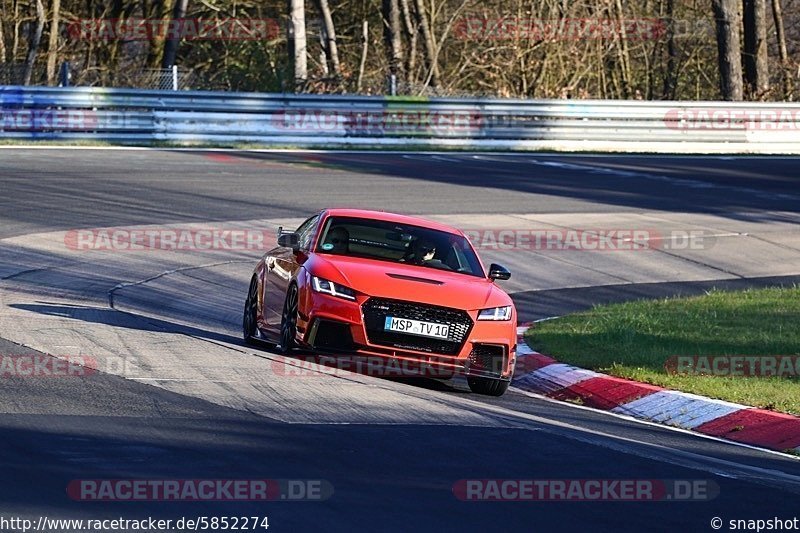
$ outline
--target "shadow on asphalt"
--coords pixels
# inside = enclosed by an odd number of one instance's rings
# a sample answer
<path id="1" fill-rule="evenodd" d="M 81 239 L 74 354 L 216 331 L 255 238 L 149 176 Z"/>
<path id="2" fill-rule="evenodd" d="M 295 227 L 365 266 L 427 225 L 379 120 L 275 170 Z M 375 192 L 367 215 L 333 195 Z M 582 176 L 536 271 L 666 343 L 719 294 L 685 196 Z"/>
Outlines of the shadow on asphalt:
<path id="1" fill-rule="evenodd" d="M 716 214 L 728 218 L 755 221 L 786 221 L 780 214 L 764 214 L 763 210 L 798 212 L 797 193 L 797 157 L 771 158 L 768 165 L 758 158 L 682 157 L 658 156 L 605 156 L 553 154 L 479 155 L 452 153 L 437 159 L 426 155 L 351 153 L 276 153 L 238 152 L 226 155 L 230 165 L 249 161 L 268 163 L 280 162 L 300 165 L 313 169 L 384 175 L 463 186 L 500 189 L 521 193 L 563 197 L 596 203 L 643 209 Z M 197 152 L 197 156 L 209 158 L 209 152 Z M 755 189 L 766 194 L 752 194 Z"/>
<path id="2" fill-rule="evenodd" d="M 35 304 L 8 304 L 8 307 L 29 311 L 45 315 L 63 317 L 81 321 L 145 331 L 177 333 L 210 340 L 243 345 L 242 340 L 237 337 L 160 319 L 107 308 L 87 307 L 40 302 Z"/>
<path id="3" fill-rule="evenodd" d="M 217 341 L 262 350 L 266 354 L 281 355 L 270 343 L 259 342 L 254 345 L 247 345 L 241 338 L 165 320 L 113 309 L 54 304 L 41 302 L 36 304 L 9 304 L 9 307 L 34 312 L 45 315 L 63 317 L 81 321 L 144 331 L 175 333 L 213 341 Z M 458 393 L 468 392 L 459 388 L 453 380 L 440 380 L 422 377 L 399 377 L 394 373 L 387 376 L 381 375 L 375 376 L 369 365 L 346 364 L 353 356 L 347 354 L 337 358 L 334 354 L 317 355 L 302 351 L 297 351 L 290 356 L 301 362 L 310 362 L 322 365 L 335 370 L 341 368 L 362 374 L 429 390 Z M 396 367 L 390 367 L 389 373 Z"/>

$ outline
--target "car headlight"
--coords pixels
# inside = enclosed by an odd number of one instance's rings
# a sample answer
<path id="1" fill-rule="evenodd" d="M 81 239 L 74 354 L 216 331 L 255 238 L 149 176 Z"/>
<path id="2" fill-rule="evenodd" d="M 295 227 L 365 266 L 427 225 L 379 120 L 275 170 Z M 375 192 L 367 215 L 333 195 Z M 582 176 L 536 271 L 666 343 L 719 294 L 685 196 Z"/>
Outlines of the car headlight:
<path id="1" fill-rule="evenodd" d="M 512 306 L 504 306 L 502 307 L 490 308 L 481 310 L 478 315 L 478 320 L 503 321 L 510 320 L 512 315 Z"/>
<path id="2" fill-rule="evenodd" d="M 325 279 L 314 276 L 312 276 L 312 286 L 315 291 L 324 294 L 328 294 L 332 296 L 354 301 L 356 298 L 354 289 L 330 281 Z"/>

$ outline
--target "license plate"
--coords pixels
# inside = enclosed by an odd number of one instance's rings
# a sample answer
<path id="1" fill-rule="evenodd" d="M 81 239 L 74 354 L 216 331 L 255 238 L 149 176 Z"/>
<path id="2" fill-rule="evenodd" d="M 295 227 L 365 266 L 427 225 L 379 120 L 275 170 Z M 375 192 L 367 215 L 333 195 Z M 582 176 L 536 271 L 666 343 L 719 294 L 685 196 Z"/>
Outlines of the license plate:
<path id="1" fill-rule="evenodd" d="M 385 330 L 432 338 L 448 339 L 449 325 L 433 323 L 409 319 L 392 317 L 386 317 L 385 324 Z"/>

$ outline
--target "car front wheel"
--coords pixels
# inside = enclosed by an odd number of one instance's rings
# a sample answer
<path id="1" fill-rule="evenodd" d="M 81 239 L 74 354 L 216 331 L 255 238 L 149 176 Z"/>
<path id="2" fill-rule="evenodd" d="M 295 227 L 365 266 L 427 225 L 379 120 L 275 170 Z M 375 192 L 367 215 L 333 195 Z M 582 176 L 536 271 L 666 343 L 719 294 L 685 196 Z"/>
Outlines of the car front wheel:
<path id="1" fill-rule="evenodd" d="M 281 353 L 286 354 L 290 353 L 296 346 L 297 321 L 298 305 L 298 290 L 296 285 L 292 284 L 287 292 L 282 314 L 280 344 L 280 349 Z"/>
<path id="2" fill-rule="evenodd" d="M 467 380 L 470 390 L 474 393 L 485 395 L 498 397 L 503 395 L 507 390 L 510 384 L 510 381 L 503 381 L 489 378 L 473 377 L 468 377 Z"/>
<path id="3" fill-rule="evenodd" d="M 243 337 L 245 342 L 251 345 L 256 335 L 257 331 L 257 311 L 258 299 L 257 295 L 258 287 L 258 281 L 256 276 L 253 276 L 250 285 L 244 307 L 243 318 Z"/>

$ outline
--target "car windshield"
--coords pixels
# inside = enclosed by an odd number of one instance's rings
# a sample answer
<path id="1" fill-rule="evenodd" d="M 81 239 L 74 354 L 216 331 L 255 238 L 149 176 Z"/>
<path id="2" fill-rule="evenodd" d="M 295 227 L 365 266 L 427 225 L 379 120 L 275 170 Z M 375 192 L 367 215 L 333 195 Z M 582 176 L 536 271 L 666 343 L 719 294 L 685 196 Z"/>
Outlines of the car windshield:
<path id="1" fill-rule="evenodd" d="M 481 277 L 486 277 L 475 253 L 467 239 L 459 235 L 417 226 L 376 220 L 348 217 L 329 217 L 326 222 L 316 248 L 317 253 L 358 257 L 423 267 Z"/>

